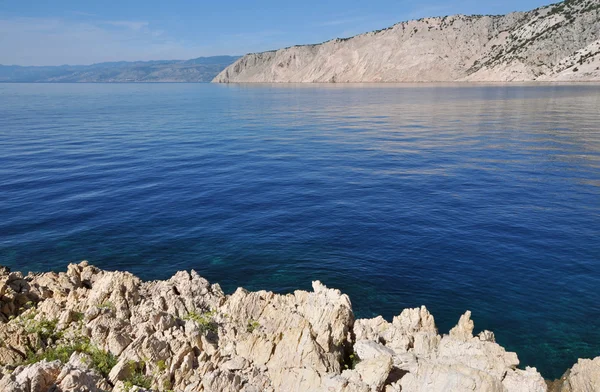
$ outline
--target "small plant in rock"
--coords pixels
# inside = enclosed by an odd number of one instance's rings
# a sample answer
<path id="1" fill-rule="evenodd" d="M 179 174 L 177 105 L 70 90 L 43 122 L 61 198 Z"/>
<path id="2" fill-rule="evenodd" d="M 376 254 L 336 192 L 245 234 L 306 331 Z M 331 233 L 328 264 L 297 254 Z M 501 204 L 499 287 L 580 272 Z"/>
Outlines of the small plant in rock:
<path id="1" fill-rule="evenodd" d="M 162 387 L 163 385 L 163 392 L 175 392 L 170 388 L 172 388 L 172 384 L 170 380 L 166 379 L 163 382 Z"/>
<path id="2" fill-rule="evenodd" d="M 150 389 L 152 386 L 152 379 L 146 375 L 145 371 L 146 367 L 145 362 L 137 363 L 131 360 L 128 364 L 132 373 L 130 375 L 124 382 L 125 391 L 129 391 L 135 386 L 140 387 L 144 389 Z"/>
<path id="3" fill-rule="evenodd" d="M 260 323 L 257 321 L 252 319 L 248 321 L 247 328 L 247 332 L 252 333 L 256 328 L 260 327 Z"/>
<path id="4" fill-rule="evenodd" d="M 165 371 L 167 368 L 166 362 L 163 360 L 158 360 L 156 364 L 158 371 L 161 372 Z"/>
<path id="5" fill-rule="evenodd" d="M 116 309 L 115 305 L 111 302 L 110 301 L 106 301 L 102 303 L 97 305 L 97 308 L 101 310 L 108 310 L 115 311 Z"/>
<path id="6" fill-rule="evenodd" d="M 99 371 L 99 373 L 105 377 L 107 377 L 111 370 L 117 363 L 117 358 L 112 354 L 96 347 L 91 345 L 90 344 L 87 348 L 86 354 L 90 355 L 90 365 L 94 368 Z"/>
<path id="7" fill-rule="evenodd" d="M 24 329 L 27 334 L 34 334 L 38 336 L 41 340 L 46 341 L 51 340 L 56 341 L 62 337 L 62 332 L 56 330 L 58 322 L 59 321 L 55 319 L 51 320 L 43 319 L 38 321 L 34 319 L 36 313 L 32 313 L 28 314 L 27 317 L 23 319 Z"/>
<path id="8" fill-rule="evenodd" d="M 356 365 L 358 365 L 359 362 L 360 364 L 360 359 L 356 353 L 352 351 L 347 357 L 344 364 L 344 368 L 347 369 L 351 369 L 349 370 L 355 369 Z"/>
<path id="9" fill-rule="evenodd" d="M 80 312 L 75 312 L 72 318 L 74 322 L 81 322 L 84 318 L 84 313 Z"/>
<path id="10" fill-rule="evenodd" d="M 34 308 L 17 316 L 17 319 L 18 317 L 20 323 L 25 324 L 29 321 L 33 320 L 36 317 L 37 313 L 37 309 Z"/>
<path id="11" fill-rule="evenodd" d="M 190 320 L 196 323 L 200 329 L 201 333 L 216 332 L 218 331 L 218 324 L 214 321 L 214 317 L 217 312 L 211 311 L 209 312 L 199 313 L 195 312 L 191 312 L 186 316 L 182 319 L 187 321 Z"/>
<path id="12" fill-rule="evenodd" d="M 42 352 L 35 352 L 30 348 L 26 354 L 27 356 L 23 364 L 31 364 L 39 362 L 43 360 L 52 361 L 58 360 L 63 363 L 68 362 L 71 355 L 76 351 L 74 346 L 68 345 L 60 345 L 51 347 Z"/>

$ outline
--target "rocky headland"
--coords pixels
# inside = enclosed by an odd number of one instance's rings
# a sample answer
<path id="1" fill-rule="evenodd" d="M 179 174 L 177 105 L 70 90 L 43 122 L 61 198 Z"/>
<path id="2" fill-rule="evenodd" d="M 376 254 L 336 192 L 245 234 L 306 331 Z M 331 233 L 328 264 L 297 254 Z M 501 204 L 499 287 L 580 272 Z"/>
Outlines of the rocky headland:
<path id="1" fill-rule="evenodd" d="M 313 281 L 313 291 L 281 295 L 266 291 L 252 292 L 240 288 L 231 295 L 225 295 L 218 284 L 211 284 L 195 272 L 179 272 L 168 280 L 144 282 L 130 273 L 104 271 L 83 262 L 67 266 L 66 272 L 23 275 L 0 266 L 0 392 L 149 391 L 246 391 L 409 392 L 424 391 L 588 392 L 600 391 L 600 358 L 579 360 L 560 380 L 548 382 L 533 368 L 520 369 L 517 355 L 495 343 L 494 334 L 488 330 L 473 336 L 474 325 L 468 310 L 448 335 L 439 335 L 432 316 L 425 307 L 404 310 L 389 323 L 381 317 L 355 320 L 349 296 Z"/>
<path id="2" fill-rule="evenodd" d="M 427 18 L 399 23 L 389 28 L 314 45 L 302 45 L 266 52 L 248 54 L 223 70 L 213 81 L 221 83 L 242 82 L 430 82 L 470 81 L 489 82 L 524 81 L 600 81 L 600 0 L 567 0 L 526 12 L 516 12 L 505 15 L 460 15 Z"/>

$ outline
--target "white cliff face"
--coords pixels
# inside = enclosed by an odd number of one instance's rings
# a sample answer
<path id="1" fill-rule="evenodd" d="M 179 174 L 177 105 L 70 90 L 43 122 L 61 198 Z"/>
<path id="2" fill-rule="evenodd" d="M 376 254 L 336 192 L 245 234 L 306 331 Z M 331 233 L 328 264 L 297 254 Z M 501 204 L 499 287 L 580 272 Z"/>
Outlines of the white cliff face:
<path id="1" fill-rule="evenodd" d="M 571 55 L 564 58 L 558 63 L 546 74 L 540 76 L 537 80 L 572 81 L 598 79 L 598 75 L 600 71 L 600 39 Z"/>
<path id="2" fill-rule="evenodd" d="M 212 82 L 407 82 L 472 81 L 600 80 L 600 52 L 597 47 L 600 36 L 600 0 L 568 0 L 563 2 L 524 13 L 513 13 L 502 16 L 456 16 L 429 18 L 397 24 L 390 28 L 345 39 L 337 39 L 316 45 L 304 45 L 273 51 L 246 55 L 220 73 Z M 572 73 L 577 63 L 580 69 Z"/>
<path id="3" fill-rule="evenodd" d="M 67 272 L 25 276 L 0 268 L 0 392 L 149 391 L 237 391 L 418 392 L 488 391 L 493 392 L 546 392 L 549 388 L 535 368 L 518 369 L 518 356 L 496 344 L 493 332 L 485 331 L 474 337 L 471 312 L 466 312 L 448 335 L 439 335 L 433 317 L 425 307 L 403 310 L 391 323 L 382 318 L 354 320 L 350 299 L 339 291 L 314 282 L 312 291 L 281 295 L 265 291 L 249 292 L 241 288 L 231 295 L 225 295 L 217 284 L 211 284 L 194 272 L 179 272 L 167 281 L 144 282 L 129 273 L 102 271 L 84 262 L 68 266 Z M 581 360 L 552 386 L 551 392 L 588 392 L 600 390 L 600 357 L 593 360 Z"/>

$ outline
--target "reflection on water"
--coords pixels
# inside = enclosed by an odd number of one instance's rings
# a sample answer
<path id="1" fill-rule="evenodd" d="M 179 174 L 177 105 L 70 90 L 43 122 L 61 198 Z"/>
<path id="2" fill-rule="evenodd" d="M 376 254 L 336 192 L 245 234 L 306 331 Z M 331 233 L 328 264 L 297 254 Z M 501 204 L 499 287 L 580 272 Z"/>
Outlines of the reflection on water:
<path id="1" fill-rule="evenodd" d="M 406 307 L 428 305 L 442 332 L 447 332 L 466 309 L 472 310 L 477 329 L 494 329 L 498 342 L 519 353 L 522 365 L 536 366 L 547 377 L 557 377 L 579 357 L 597 356 L 600 349 L 600 240 L 600 169 L 599 85 L 267 85 L 0 85 L 0 146 L 0 263 L 24 270 L 64 269 L 66 262 L 86 259 L 103 268 L 127 269 L 147 279 L 165 278 L 179 269 L 194 269 L 231 292 L 236 286 L 283 291 L 310 287 L 310 280 L 318 279 L 349 294 L 359 318 L 382 314 L 389 319 Z"/>

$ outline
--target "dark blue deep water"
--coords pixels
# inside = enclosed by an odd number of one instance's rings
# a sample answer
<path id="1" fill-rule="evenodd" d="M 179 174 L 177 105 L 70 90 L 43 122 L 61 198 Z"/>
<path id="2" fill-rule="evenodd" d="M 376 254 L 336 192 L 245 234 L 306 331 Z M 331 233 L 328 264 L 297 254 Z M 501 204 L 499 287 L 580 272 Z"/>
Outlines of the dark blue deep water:
<path id="1" fill-rule="evenodd" d="M 465 310 L 471 309 L 477 330 L 494 329 L 499 343 L 518 353 L 523 365 L 536 366 L 546 378 L 558 377 L 580 357 L 600 356 L 600 85 L 434 86 L 255 86 L 178 84 L 134 85 L 0 85 L 0 263 L 24 271 L 64 270 L 67 263 L 85 259 L 102 268 L 128 270 L 146 279 L 164 279 L 180 269 L 193 269 L 230 292 L 238 286 L 282 292 L 308 288 L 316 278 L 349 294 L 359 318 L 381 314 L 390 319 L 405 307 L 428 306 L 442 332 L 447 332 Z"/>

